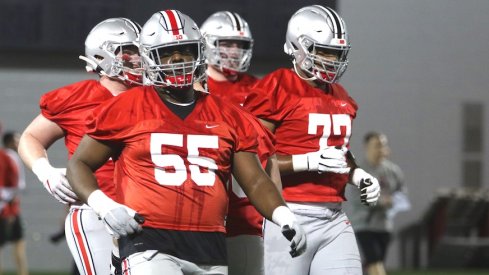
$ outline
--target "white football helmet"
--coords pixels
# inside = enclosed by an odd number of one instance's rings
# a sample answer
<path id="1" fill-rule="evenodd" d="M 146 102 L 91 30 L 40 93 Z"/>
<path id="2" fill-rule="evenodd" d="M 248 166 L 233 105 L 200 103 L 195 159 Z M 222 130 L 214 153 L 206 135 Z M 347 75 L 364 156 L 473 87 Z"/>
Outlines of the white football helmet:
<path id="1" fill-rule="evenodd" d="M 126 82 L 140 84 L 142 83 L 142 73 L 141 60 L 139 56 L 135 57 L 124 54 L 123 47 L 132 46 L 137 47 L 141 29 L 140 25 L 130 19 L 124 18 L 110 18 L 96 25 L 89 33 L 85 41 L 85 56 L 78 57 L 87 62 L 86 69 L 90 72 L 95 72 L 101 75 L 117 78 Z"/>
<path id="2" fill-rule="evenodd" d="M 318 5 L 312 5 L 300 9 L 289 20 L 284 48 L 285 53 L 291 56 L 293 61 L 295 71 L 300 76 L 297 67 L 309 74 L 310 78 L 303 78 L 309 80 L 313 80 L 317 79 L 329 83 L 334 83 L 341 77 L 346 70 L 348 63 L 348 54 L 350 47 L 349 39 L 344 20 L 332 9 Z M 337 55 L 337 61 L 332 61 L 320 56 L 319 52 Z"/>
<path id="3" fill-rule="evenodd" d="M 205 77 L 205 58 L 203 54 L 204 48 L 203 38 L 197 25 L 190 17 L 176 10 L 166 10 L 155 13 L 144 25 L 142 29 L 140 43 L 140 48 L 143 65 L 145 69 L 147 84 L 158 86 L 168 86 L 180 88 L 189 86 Z M 173 50 L 186 51 L 191 51 L 193 56 L 193 60 L 189 62 L 170 62 L 166 64 L 161 64 L 161 58 Z"/>
<path id="4" fill-rule="evenodd" d="M 221 11 L 213 14 L 202 24 L 201 31 L 206 41 L 206 48 L 205 55 L 208 64 L 216 66 L 220 70 L 224 72 L 227 70 L 234 72 L 244 72 L 248 70 L 252 56 L 253 40 L 251 32 L 248 24 L 239 14 L 226 11 Z M 234 41 L 240 44 L 243 48 L 237 48 L 220 46 L 220 41 Z"/>

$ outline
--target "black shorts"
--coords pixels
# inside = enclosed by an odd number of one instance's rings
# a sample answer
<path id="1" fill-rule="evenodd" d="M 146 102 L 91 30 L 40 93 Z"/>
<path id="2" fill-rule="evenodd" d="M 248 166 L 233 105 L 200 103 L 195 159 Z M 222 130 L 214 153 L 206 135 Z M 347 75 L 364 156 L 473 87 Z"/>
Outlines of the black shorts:
<path id="1" fill-rule="evenodd" d="M 10 242 L 15 242 L 22 239 L 23 237 L 23 228 L 21 222 L 20 216 L 14 216 L 16 217 L 7 218 L 1 217 L 0 220 L 0 246 L 2 246 L 7 243 Z"/>
<path id="2" fill-rule="evenodd" d="M 361 231 L 356 233 L 356 238 L 363 256 L 364 256 L 367 265 L 378 262 L 384 262 L 388 246 L 391 238 L 391 234 L 387 232 Z"/>

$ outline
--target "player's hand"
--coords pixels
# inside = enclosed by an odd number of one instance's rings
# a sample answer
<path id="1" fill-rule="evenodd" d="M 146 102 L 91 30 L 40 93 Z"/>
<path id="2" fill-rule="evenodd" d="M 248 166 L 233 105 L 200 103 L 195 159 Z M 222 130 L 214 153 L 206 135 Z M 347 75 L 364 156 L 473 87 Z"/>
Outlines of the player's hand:
<path id="1" fill-rule="evenodd" d="M 87 201 L 88 205 L 102 218 L 107 229 L 111 235 L 116 238 L 133 234 L 142 230 L 141 223 L 144 223 L 144 218 L 134 210 L 122 204 L 117 203 L 108 197 L 100 190 L 96 190 L 90 194 Z"/>
<path id="2" fill-rule="evenodd" d="M 32 170 L 43 184 L 43 185 L 48 192 L 61 203 L 66 204 L 73 203 L 77 201 L 78 199 L 76 195 L 73 191 L 66 178 L 66 169 L 62 168 L 55 168 L 49 164 L 46 158 L 40 158 L 33 163 Z"/>
<path id="3" fill-rule="evenodd" d="M 119 206 L 112 209 L 106 212 L 102 218 L 108 230 L 111 235 L 118 239 L 122 236 L 126 236 L 138 232 L 142 230 L 142 228 L 136 219 L 136 211 L 126 206 L 119 204 Z"/>
<path id="4" fill-rule="evenodd" d="M 331 172 L 329 173 L 348 174 L 350 171 L 346 158 L 347 149 L 345 148 L 338 149 L 334 147 L 329 147 L 319 151 L 321 153 L 318 162 L 318 172 L 320 173 Z"/>
<path id="5" fill-rule="evenodd" d="M 352 183 L 360 189 L 361 197 L 361 202 L 366 205 L 371 206 L 375 206 L 380 196 L 381 189 L 378 180 L 367 172 L 360 168 L 356 168 L 353 172 L 352 179 Z"/>
<path id="6" fill-rule="evenodd" d="M 301 255 L 302 254 L 303 254 L 306 249 L 307 245 L 306 238 L 305 234 L 301 226 L 296 222 L 295 222 L 290 225 L 284 225 L 282 228 L 282 234 L 291 242 L 290 245 L 291 250 L 289 252 L 292 257 L 296 257 Z"/>
<path id="7" fill-rule="evenodd" d="M 302 228 L 295 218 L 295 216 L 289 208 L 285 206 L 279 206 L 275 208 L 272 214 L 272 221 L 276 224 L 282 229 L 282 233 L 290 242 L 290 253 L 292 257 L 296 257 L 300 255 L 305 251 L 306 247 L 306 237 L 304 232 Z"/>

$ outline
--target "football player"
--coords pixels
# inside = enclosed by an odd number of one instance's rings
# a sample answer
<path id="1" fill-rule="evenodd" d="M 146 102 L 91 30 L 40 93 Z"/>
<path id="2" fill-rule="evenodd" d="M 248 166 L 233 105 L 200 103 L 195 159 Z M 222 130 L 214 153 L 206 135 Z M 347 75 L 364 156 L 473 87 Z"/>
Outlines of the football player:
<path id="1" fill-rule="evenodd" d="M 99 104 L 120 94 L 132 86 L 141 84 L 142 75 L 141 70 L 141 61 L 136 44 L 139 38 L 140 26 L 133 21 L 125 18 L 112 18 L 103 21 L 94 27 L 87 36 L 85 43 L 85 56 L 79 57 L 87 63 L 86 69 L 99 75 L 99 80 L 86 80 L 74 83 L 54 90 L 43 95 L 40 100 L 41 113 L 36 117 L 24 131 L 20 139 L 19 150 L 20 155 L 25 163 L 36 175 L 50 194 L 63 204 L 71 204 L 71 209 L 66 219 L 66 239 L 80 274 L 110 274 L 109 270 L 111 255 L 113 249 L 112 238 L 104 228 L 104 224 L 90 207 L 79 200 L 69 185 L 64 174 L 64 169 L 57 169 L 50 164 L 46 150 L 57 140 L 64 137 L 69 159 L 71 157 L 87 129 L 86 118 Z M 101 189 L 109 196 L 115 199 L 115 186 L 113 180 L 114 163 L 109 160 L 95 172 Z M 114 261 L 118 255 L 118 250 L 114 249 Z"/>
<path id="2" fill-rule="evenodd" d="M 255 85 L 261 89 L 254 89 L 245 102 L 245 107 L 258 117 L 266 121 L 266 125 L 275 133 L 277 154 L 283 186 L 283 196 L 305 230 L 308 237 L 308 250 L 299 257 L 288 259 L 282 251 L 285 243 L 279 239 L 280 229 L 270 222 L 265 224 L 265 269 L 267 275 L 302 274 L 363 274 L 358 249 L 351 225 L 341 209 L 341 203 L 344 199 L 345 185 L 349 182 L 361 188 L 362 200 L 367 204 L 375 204 L 379 196 L 380 188 L 377 180 L 360 168 L 355 169 L 352 157 L 347 158 L 352 122 L 356 115 L 357 105 L 344 88 L 337 82 L 346 70 L 350 46 L 348 34 L 343 19 L 331 8 L 314 5 L 299 9 L 289 20 L 284 51 L 292 58 L 293 69 L 280 69 L 269 74 Z"/>
<path id="3" fill-rule="evenodd" d="M 248 93 L 248 86 L 256 82 L 257 78 L 250 74 L 246 73 L 250 65 L 252 55 L 253 43 L 252 35 L 248 24 L 239 14 L 227 11 L 213 13 L 202 25 L 201 30 L 206 42 L 205 55 L 208 66 L 207 71 L 208 79 L 207 84 L 212 93 L 219 93 L 219 96 L 225 96 L 234 101 L 242 105 Z M 227 89 L 233 89 L 233 92 L 222 92 Z M 242 87 L 242 89 L 237 88 Z"/>
<path id="4" fill-rule="evenodd" d="M 123 260 L 123 272 L 142 275 L 163 274 L 227 274 L 224 218 L 228 204 L 226 185 L 232 173 L 252 202 L 263 215 L 279 225 L 290 242 L 288 249 L 295 255 L 303 253 L 306 247 L 306 240 L 291 211 L 286 206 L 279 192 L 262 168 L 256 155 L 257 137 L 253 126 L 241 109 L 192 86 L 205 77 L 204 42 L 198 27 L 190 17 L 175 10 L 165 10 L 154 14 L 142 28 L 140 46 L 147 86 L 134 88 L 100 106 L 94 113 L 90 123 L 90 128 L 68 164 L 67 176 L 79 198 L 89 204 L 103 219 L 107 226 L 119 240 L 120 253 Z M 112 156 L 115 160 L 115 171 L 120 205 L 99 189 L 92 172 Z"/>
<path id="5" fill-rule="evenodd" d="M 258 79 L 246 72 L 249 67 L 252 53 L 253 40 L 248 24 L 239 14 L 227 11 L 221 11 L 213 14 L 202 24 L 201 30 L 206 42 L 205 56 L 207 64 L 207 83 L 210 93 L 233 103 L 241 107 L 249 91 L 249 86 Z M 234 178 L 229 189 L 229 207 L 226 222 L 226 237 L 229 273 L 236 275 L 257 275 L 264 274 L 263 253 L 263 218 L 250 202 Z M 281 191 L 281 183 L 272 135 L 254 116 L 252 121 L 259 136 L 257 154 L 264 168 Z"/>

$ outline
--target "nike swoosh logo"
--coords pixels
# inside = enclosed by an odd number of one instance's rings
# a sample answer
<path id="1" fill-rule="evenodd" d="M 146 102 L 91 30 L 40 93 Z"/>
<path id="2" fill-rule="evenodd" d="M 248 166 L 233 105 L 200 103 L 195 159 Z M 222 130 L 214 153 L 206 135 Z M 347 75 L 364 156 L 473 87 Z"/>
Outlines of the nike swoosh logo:
<path id="1" fill-rule="evenodd" d="M 219 126 L 220 125 L 207 125 L 206 123 L 205 127 L 208 129 L 215 128 Z"/>

